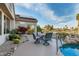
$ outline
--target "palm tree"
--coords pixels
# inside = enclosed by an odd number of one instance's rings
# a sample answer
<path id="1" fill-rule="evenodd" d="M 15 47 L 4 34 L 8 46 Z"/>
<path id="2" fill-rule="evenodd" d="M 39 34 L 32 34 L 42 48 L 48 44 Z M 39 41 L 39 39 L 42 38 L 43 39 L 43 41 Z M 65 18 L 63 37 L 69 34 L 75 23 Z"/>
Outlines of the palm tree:
<path id="1" fill-rule="evenodd" d="M 77 34 L 77 32 L 78 28 L 75 28 L 73 29 L 76 34 Z"/>
<path id="2" fill-rule="evenodd" d="M 77 14 L 76 19 L 77 20 L 79 21 L 79 14 Z"/>
<path id="3" fill-rule="evenodd" d="M 76 15 L 76 19 L 78 22 L 78 35 L 79 33 L 79 14 Z"/>

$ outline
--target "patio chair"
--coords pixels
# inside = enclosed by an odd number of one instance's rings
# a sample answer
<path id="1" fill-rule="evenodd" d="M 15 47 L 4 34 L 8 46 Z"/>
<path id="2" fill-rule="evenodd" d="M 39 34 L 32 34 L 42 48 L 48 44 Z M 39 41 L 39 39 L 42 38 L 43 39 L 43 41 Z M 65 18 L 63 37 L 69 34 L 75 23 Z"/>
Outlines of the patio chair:
<path id="1" fill-rule="evenodd" d="M 37 44 L 41 43 L 40 42 L 39 37 L 35 36 L 34 32 L 33 34 L 32 32 L 33 38 L 35 41 L 34 43 Z"/>
<path id="2" fill-rule="evenodd" d="M 44 39 L 44 41 L 43 45 L 48 46 L 49 45 L 48 41 L 51 41 L 52 35 L 52 33 L 46 33 L 46 34 L 43 39 Z"/>

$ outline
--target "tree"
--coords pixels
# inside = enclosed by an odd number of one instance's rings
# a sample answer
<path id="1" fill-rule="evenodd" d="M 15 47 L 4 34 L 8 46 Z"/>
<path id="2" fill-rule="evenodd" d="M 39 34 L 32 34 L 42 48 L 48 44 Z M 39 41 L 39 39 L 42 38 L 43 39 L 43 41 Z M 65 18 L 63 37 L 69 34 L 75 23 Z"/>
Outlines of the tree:
<path id="1" fill-rule="evenodd" d="M 74 28 L 73 30 L 77 35 L 78 28 Z"/>
<path id="2" fill-rule="evenodd" d="M 76 20 L 79 20 L 79 14 L 76 15 Z"/>
<path id="3" fill-rule="evenodd" d="M 79 33 L 79 14 L 76 15 L 76 19 L 78 22 L 78 35 Z"/>
<path id="4" fill-rule="evenodd" d="M 37 32 L 42 32 L 42 29 L 39 24 L 37 27 Z"/>
<path id="5" fill-rule="evenodd" d="M 50 26 L 50 30 L 53 30 L 53 26 L 54 25 Z"/>
<path id="6" fill-rule="evenodd" d="M 66 24 L 65 27 L 63 29 L 65 32 L 68 28 L 68 27 Z"/>
<path id="7" fill-rule="evenodd" d="M 45 31 L 48 32 L 53 30 L 53 24 L 52 26 L 48 24 L 49 25 L 45 25 L 44 28 Z"/>

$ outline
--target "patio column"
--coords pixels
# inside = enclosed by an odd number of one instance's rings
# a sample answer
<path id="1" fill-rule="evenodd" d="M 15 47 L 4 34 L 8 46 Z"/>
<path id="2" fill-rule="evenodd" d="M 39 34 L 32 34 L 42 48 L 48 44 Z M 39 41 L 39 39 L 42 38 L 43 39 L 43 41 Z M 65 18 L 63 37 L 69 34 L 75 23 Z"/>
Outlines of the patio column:
<path id="1" fill-rule="evenodd" d="M 2 11 L 2 35 L 4 35 L 4 13 Z"/>
<path id="2" fill-rule="evenodd" d="M 13 21 L 14 27 L 15 30 L 15 17 Z"/>
<path id="3" fill-rule="evenodd" d="M 12 26 L 13 24 L 13 29 L 15 29 L 15 19 L 13 19 L 13 23 Z"/>
<path id="4" fill-rule="evenodd" d="M 15 29 L 15 18 L 13 21 L 11 18 L 10 23 L 10 31 L 13 29 Z"/>
<path id="5" fill-rule="evenodd" d="M 11 31 L 13 26 L 12 25 L 12 20 L 10 20 L 10 31 Z"/>

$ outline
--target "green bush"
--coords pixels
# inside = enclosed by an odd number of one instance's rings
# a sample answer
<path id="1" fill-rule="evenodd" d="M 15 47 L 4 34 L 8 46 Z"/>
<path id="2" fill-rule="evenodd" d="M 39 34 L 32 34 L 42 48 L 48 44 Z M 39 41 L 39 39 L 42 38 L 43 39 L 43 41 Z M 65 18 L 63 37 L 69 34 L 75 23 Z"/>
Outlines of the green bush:
<path id="1" fill-rule="evenodd" d="M 12 41 L 13 39 L 13 35 L 11 33 L 9 36 L 9 40 Z"/>
<path id="2" fill-rule="evenodd" d="M 18 39 L 14 39 L 13 42 L 15 44 L 19 44 L 20 42 L 20 40 Z"/>
<path id="3" fill-rule="evenodd" d="M 42 29 L 38 24 L 37 28 L 37 32 L 42 32 Z"/>
<path id="4" fill-rule="evenodd" d="M 18 34 L 19 31 L 16 29 L 12 29 L 14 30 L 10 31 L 10 34 Z"/>
<path id="5" fill-rule="evenodd" d="M 20 36 L 17 34 L 15 34 L 14 37 L 16 39 L 20 39 Z"/>
<path id="6" fill-rule="evenodd" d="M 20 36 L 17 34 L 10 34 L 9 36 L 9 40 L 12 41 L 14 39 L 20 39 Z"/>

